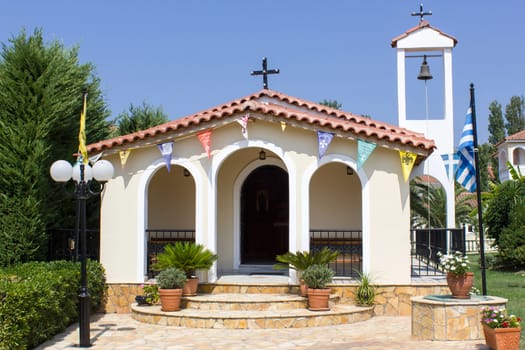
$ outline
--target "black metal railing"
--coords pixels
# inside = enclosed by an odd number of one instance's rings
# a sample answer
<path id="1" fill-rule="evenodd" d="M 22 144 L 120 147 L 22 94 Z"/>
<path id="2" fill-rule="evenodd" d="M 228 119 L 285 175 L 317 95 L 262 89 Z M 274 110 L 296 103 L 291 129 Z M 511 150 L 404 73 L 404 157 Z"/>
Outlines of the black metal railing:
<path id="1" fill-rule="evenodd" d="M 331 263 L 330 266 L 335 272 L 336 276 L 353 277 L 357 277 L 362 271 L 362 231 L 358 230 L 310 230 L 310 252 L 319 251 L 325 247 L 340 252 L 335 262 Z"/>
<path id="2" fill-rule="evenodd" d="M 78 260 L 79 248 L 80 250 L 79 241 L 80 243 L 79 237 L 76 237 L 76 229 L 53 229 L 48 232 L 48 261 L 59 260 L 71 260 L 73 261 Z M 88 259 L 99 260 L 100 232 L 98 229 L 86 229 L 86 236 L 87 250 L 86 255 Z"/>
<path id="3" fill-rule="evenodd" d="M 465 254 L 466 253 L 465 234 L 464 229 L 454 229 L 440 228 L 438 229 L 415 229 L 411 230 L 411 257 L 412 263 L 411 270 L 412 276 L 419 276 L 442 275 L 443 273 L 439 266 L 439 258 L 438 253 L 445 254 L 448 252 L 460 251 Z"/>
<path id="4" fill-rule="evenodd" d="M 155 263 L 157 255 L 164 250 L 165 246 L 179 241 L 184 242 L 195 242 L 195 230 L 187 229 L 182 230 L 168 229 L 146 229 L 147 241 L 147 274 L 151 279 L 156 273 L 151 269 L 151 265 Z"/>

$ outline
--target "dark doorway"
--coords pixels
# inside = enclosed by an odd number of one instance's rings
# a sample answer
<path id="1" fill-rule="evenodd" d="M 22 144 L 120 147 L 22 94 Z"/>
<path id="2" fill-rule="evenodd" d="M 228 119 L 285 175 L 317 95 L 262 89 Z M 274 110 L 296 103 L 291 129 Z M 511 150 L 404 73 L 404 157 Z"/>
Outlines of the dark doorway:
<path id="1" fill-rule="evenodd" d="M 289 233 L 288 229 L 289 215 L 288 205 L 289 201 L 288 176 L 287 172 L 276 166 L 268 165 L 257 168 L 246 178 L 241 191 L 241 264 L 269 264 L 275 262 L 275 256 L 287 252 L 288 248 Z"/>

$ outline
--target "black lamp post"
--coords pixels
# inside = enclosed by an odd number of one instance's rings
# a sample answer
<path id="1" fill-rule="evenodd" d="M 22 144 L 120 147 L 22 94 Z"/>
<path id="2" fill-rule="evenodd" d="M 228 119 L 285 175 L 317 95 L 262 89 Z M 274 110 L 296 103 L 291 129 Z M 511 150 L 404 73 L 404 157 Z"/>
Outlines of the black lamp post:
<path id="1" fill-rule="evenodd" d="M 50 174 L 54 181 L 63 183 L 68 181 L 72 178 L 77 182 L 74 193 L 77 201 L 77 219 L 76 236 L 80 238 L 80 244 L 81 252 L 80 256 L 81 268 L 81 275 L 79 301 L 79 347 L 90 347 L 90 297 L 87 286 L 87 251 L 86 228 L 86 201 L 89 196 L 99 194 L 102 190 L 105 183 L 112 178 L 114 169 L 112 165 L 109 161 L 103 160 L 96 162 L 92 169 L 89 164 L 77 163 L 73 168 L 70 163 L 64 160 L 60 160 L 53 163 L 50 169 Z M 93 191 L 90 187 L 93 176 L 100 183 L 100 187 L 97 191 Z"/>

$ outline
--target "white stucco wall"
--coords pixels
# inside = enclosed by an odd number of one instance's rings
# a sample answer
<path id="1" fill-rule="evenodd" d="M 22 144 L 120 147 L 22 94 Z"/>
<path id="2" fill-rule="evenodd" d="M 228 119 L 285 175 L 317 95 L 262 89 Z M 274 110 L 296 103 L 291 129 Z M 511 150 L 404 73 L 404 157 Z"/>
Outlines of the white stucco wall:
<path id="1" fill-rule="evenodd" d="M 289 249 L 293 251 L 309 249 L 310 211 L 311 197 L 319 197 L 323 187 L 321 177 L 327 175 L 337 183 L 328 190 L 345 191 L 345 196 L 337 197 L 342 206 L 349 206 L 351 213 L 342 220 L 332 218 L 333 224 L 363 230 L 364 272 L 370 272 L 375 281 L 387 283 L 404 283 L 410 281 L 410 266 L 408 186 L 402 178 L 398 152 L 377 147 L 362 169 L 354 174 L 350 180 L 345 173 L 346 165 L 354 167 L 357 154 L 356 141 L 335 137 L 325 156 L 319 161 L 317 153 L 317 136 L 315 131 L 288 127 L 283 133 L 279 124 L 258 120 L 249 123 L 249 140 L 243 140 L 238 123 L 215 128 L 212 137 L 212 159 L 207 158 L 196 136 L 185 137 L 175 142 L 172 162 L 190 170 L 195 184 L 194 220 L 197 240 L 219 254 L 218 269 L 235 267 L 239 241 L 239 187 L 247 173 L 246 169 L 253 169 L 260 164 L 274 164 L 286 170 L 289 176 Z M 165 166 L 156 145 L 133 150 L 125 167 L 121 167 L 117 154 L 105 157 L 113 163 L 116 170 L 115 177 L 107 184 L 101 207 L 101 262 L 106 267 L 108 283 L 135 283 L 143 281 L 145 270 L 145 244 L 144 229 L 148 227 L 148 209 L 160 205 L 148 203 L 155 195 L 149 192 L 161 191 L 154 183 L 163 179 L 154 177 L 157 171 Z M 327 226 L 326 218 L 315 214 L 312 221 Z M 267 161 L 258 160 L 259 149 L 266 149 Z M 214 267 L 207 277 L 212 281 L 216 276 Z M 174 188 L 165 194 L 169 197 L 179 190 Z M 331 174 L 341 168 L 344 175 Z M 347 180 L 351 182 L 348 188 L 341 183 Z M 161 219 L 151 215 L 151 220 L 165 220 Z M 339 163 L 320 167 L 331 162 Z M 351 201 L 346 200 L 347 195 L 351 197 Z"/>

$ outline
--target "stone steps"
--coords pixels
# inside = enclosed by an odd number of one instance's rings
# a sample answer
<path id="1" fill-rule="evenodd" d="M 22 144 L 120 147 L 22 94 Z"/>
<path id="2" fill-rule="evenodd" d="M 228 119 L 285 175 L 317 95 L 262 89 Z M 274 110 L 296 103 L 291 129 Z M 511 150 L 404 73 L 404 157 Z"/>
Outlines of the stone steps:
<path id="1" fill-rule="evenodd" d="M 289 284 L 287 276 L 240 276 L 223 276 L 215 283 L 204 283 L 199 285 L 198 296 L 183 296 L 181 304 L 182 310 L 174 312 L 164 312 L 160 310 L 160 305 L 148 306 L 139 306 L 135 304 L 131 305 L 132 318 L 142 322 L 154 324 L 195 328 L 261 329 L 266 328 L 294 328 L 323 326 L 354 323 L 370 319 L 373 314 L 373 307 L 359 307 L 351 305 L 340 304 L 340 295 L 332 294 L 330 298 L 330 311 L 311 311 L 307 309 L 308 299 L 298 295 L 299 287 L 294 284 Z"/>
<path id="2" fill-rule="evenodd" d="M 360 307 L 348 305 L 335 305 L 328 311 L 311 311 L 305 308 L 278 310 L 242 310 L 238 311 L 226 310 L 212 310 L 184 309 L 174 312 L 162 312 L 159 305 L 142 307 L 132 304 L 132 318 L 138 321 L 147 323 L 170 326 L 177 326 L 191 328 L 213 328 L 246 329 L 287 328 L 297 328 L 348 324 L 368 320 L 373 316 L 373 307 Z"/>
<path id="3" fill-rule="evenodd" d="M 201 310 L 240 311 L 271 311 L 297 309 L 302 309 L 307 308 L 308 304 L 307 298 L 292 294 L 263 294 L 227 293 L 217 293 L 215 294 L 208 294 L 186 297 L 182 298 L 182 308 L 187 309 Z M 340 300 L 336 294 L 332 294 L 330 298 L 330 304 L 335 305 Z"/>

